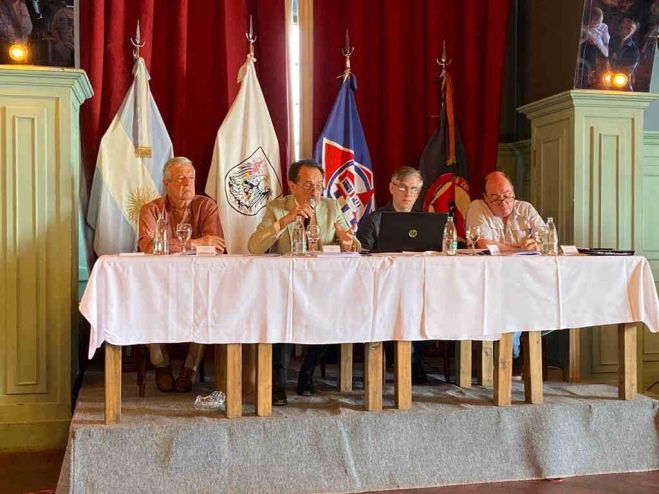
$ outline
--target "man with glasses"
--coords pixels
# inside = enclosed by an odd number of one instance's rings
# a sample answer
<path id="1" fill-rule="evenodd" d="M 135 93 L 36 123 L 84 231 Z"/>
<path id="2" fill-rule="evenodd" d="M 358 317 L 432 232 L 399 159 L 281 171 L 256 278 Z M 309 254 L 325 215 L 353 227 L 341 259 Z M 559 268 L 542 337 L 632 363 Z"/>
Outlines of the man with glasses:
<path id="1" fill-rule="evenodd" d="M 365 250 L 377 250 L 380 231 L 382 212 L 399 212 L 408 213 L 413 211 L 423 185 L 423 181 L 420 172 L 416 169 L 409 166 L 404 166 L 394 171 L 390 180 L 389 189 L 392 199 L 387 205 L 374 211 L 361 222 L 357 232 L 357 237 Z M 416 340 L 413 344 L 412 367 L 412 383 L 421 385 L 427 381 L 427 376 L 422 364 L 422 355 L 426 342 Z"/>
<path id="2" fill-rule="evenodd" d="M 329 198 L 321 197 L 324 189 L 324 170 L 315 160 L 301 160 L 291 164 L 288 173 L 288 183 L 291 194 L 268 201 L 263 218 L 248 242 L 248 251 L 253 254 L 263 254 L 267 252 L 282 254 L 291 254 L 293 228 L 297 217 L 315 221 L 320 231 L 319 245 L 339 244 L 344 251 L 358 251 L 362 248 L 359 240 L 354 237 L 337 201 Z M 282 406 L 287 404 L 286 389 L 286 377 L 291 345 L 285 344 L 274 344 L 273 349 L 273 405 Z M 308 396 L 314 392 L 312 375 L 325 345 L 312 345 L 307 347 L 307 352 L 298 377 L 298 394 Z M 310 206 L 310 199 L 314 199 L 315 207 Z"/>
<path id="3" fill-rule="evenodd" d="M 190 243 L 192 247 L 199 245 L 213 245 L 218 253 L 224 253 L 225 245 L 217 204 L 213 199 L 195 194 L 195 169 L 191 161 L 184 157 L 173 157 L 163 167 L 163 183 L 167 194 L 142 206 L 139 213 L 139 228 L 138 249 L 142 252 L 152 253 L 153 243 L 158 217 L 164 214 L 167 224 L 169 239 L 169 249 L 171 253 L 181 252 L 183 246 L 174 233 L 181 222 L 190 224 L 192 231 Z M 173 391 L 186 392 L 191 391 L 193 378 L 203 357 L 203 345 L 191 342 L 189 352 L 177 378 L 174 382 L 169 356 L 166 347 L 158 343 L 149 344 L 149 355 L 156 372 L 156 383 L 160 391 L 167 392 Z"/>
<path id="4" fill-rule="evenodd" d="M 510 251 L 520 249 L 542 251 L 542 245 L 535 239 L 534 232 L 547 227 L 535 208 L 530 203 L 515 199 L 514 189 L 510 180 L 503 172 L 495 171 L 485 176 L 485 185 L 484 200 L 478 200 L 472 201 L 467 214 L 466 223 L 467 228 L 474 226 L 480 227 L 481 238 L 476 245 L 480 248 L 485 248 L 489 245 L 497 245 L 501 251 Z M 513 338 L 514 374 L 519 375 L 521 369 L 520 348 L 520 340 L 521 332 L 515 332 Z"/>
<path id="5" fill-rule="evenodd" d="M 360 225 L 357 233 L 357 237 L 360 241 L 363 249 L 368 250 L 377 250 L 380 229 L 381 217 L 383 212 L 411 212 L 420 194 L 423 183 L 420 172 L 416 169 L 409 166 L 404 166 L 393 172 L 389 186 L 389 190 L 393 200 L 385 206 L 376 210 L 363 219 Z"/>
<path id="6" fill-rule="evenodd" d="M 534 233 L 539 229 L 546 227 L 545 223 L 532 205 L 524 201 L 516 200 L 513 186 L 510 180 L 503 172 L 495 171 L 485 176 L 485 188 L 484 199 L 472 201 L 467 214 L 466 223 L 467 228 L 474 226 L 480 227 L 481 237 L 478 243 L 478 248 L 485 248 L 489 245 L 498 245 L 501 251 L 506 251 L 520 249 L 541 251 L 542 245 L 534 239 Z"/>

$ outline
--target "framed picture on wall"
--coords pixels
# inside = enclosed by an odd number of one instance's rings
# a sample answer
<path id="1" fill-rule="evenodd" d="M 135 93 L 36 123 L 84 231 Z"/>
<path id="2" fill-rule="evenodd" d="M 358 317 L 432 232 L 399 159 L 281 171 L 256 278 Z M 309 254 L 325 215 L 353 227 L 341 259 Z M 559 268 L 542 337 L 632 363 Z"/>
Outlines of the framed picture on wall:
<path id="1" fill-rule="evenodd" d="M 597 89 L 613 89 L 642 92 L 649 91 L 653 63 L 657 42 L 657 34 L 659 30 L 659 0 L 585 0 L 584 5 L 574 83 L 574 88 Z"/>
<path id="2" fill-rule="evenodd" d="M 74 0 L 0 0 L 0 63 L 15 63 L 8 55 L 9 47 L 17 43 L 23 43 L 28 45 L 28 64 L 41 65 L 70 67 L 74 66 L 75 43 L 74 24 Z"/>

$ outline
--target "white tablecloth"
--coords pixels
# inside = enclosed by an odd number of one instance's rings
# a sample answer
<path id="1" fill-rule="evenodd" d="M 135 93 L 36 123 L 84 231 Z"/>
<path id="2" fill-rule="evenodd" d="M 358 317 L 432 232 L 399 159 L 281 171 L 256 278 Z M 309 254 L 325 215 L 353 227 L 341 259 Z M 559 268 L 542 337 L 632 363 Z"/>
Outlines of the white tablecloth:
<path id="1" fill-rule="evenodd" d="M 446 256 L 392 256 L 313 258 L 230 256 L 209 257 L 173 256 L 103 256 L 96 262 L 79 308 L 91 325 L 89 357 L 106 341 L 119 346 L 155 342 L 244 343 L 340 343 L 397 340 L 450 339 L 498 340 L 502 333 L 518 330 L 546 330 L 640 321 L 656 332 L 659 328 L 659 301 L 649 264 L 644 257 Z"/>

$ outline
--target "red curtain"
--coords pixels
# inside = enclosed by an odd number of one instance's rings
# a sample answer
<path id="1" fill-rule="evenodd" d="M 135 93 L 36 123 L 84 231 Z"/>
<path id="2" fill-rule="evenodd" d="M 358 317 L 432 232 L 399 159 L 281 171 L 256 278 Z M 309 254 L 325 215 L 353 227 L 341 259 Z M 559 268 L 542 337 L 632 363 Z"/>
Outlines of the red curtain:
<path id="1" fill-rule="evenodd" d="M 204 190 L 216 133 L 239 88 L 236 81 L 238 69 L 245 59 L 248 47 L 245 35 L 249 25 L 249 14 L 253 15 L 255 33 L 258 37 L 255 48 L 257 74 L 280 142 L 282 169 L 286 171 L 288 134 L 287 74 L 284 0 L 261 2 L 244 0 L 86 0 L 80 3 L 80 25 L 81 67 L 87 72 L 95 93 L 91 101 L 82 106 L 83 153 L 88 184 L 90 188 L 100 140 L 118 109 L 132 80 L 132 46 L 128 39 L 135 36 L 136 23 L 139 18 L 144 47 L 140 50 L 151 76 L 151 89 L 171 137 L 175 154 L 189 157 L 195 164 L 197 171 L 197 192 Z"/>
<path id="2" fill-rule="evenodd" d="M 442 43 L 446 39 L 448 57 L 453 61 L 448 68 L 453 81 L 456 122 L 462 134 L 469 162 L 472 198 L 481 194 L 484 175 L 495 169 L 497 147 L 509 0 L 314 0 L 314 139 L 318 138 L 338 90 L 337 76 L 342 73 L 344 60 L 341 54 L 347 27 L 355 50 L 351 62 L 359 83 L 356 98 L 374 168 L 377 205 L 383 205 L 390 200 L 387 186 L 392 171 L 403 165 L 417 166 L 423 149 L 438 122 L 440 88 L 436 83 L 440 68 L 434 61 L 441 57 Z"/>

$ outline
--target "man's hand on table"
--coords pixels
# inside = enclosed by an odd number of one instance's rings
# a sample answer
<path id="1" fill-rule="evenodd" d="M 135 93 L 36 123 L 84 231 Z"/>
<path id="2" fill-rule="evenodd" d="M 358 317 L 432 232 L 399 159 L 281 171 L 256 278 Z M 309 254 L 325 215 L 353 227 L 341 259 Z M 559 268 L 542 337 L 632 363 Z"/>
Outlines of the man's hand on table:
<path id="1" fill-rule="evenodd" d="M 225 241 L 222 237 L 214 235 L 207 235 L 190 241 L 193 248 L 199 245 L 211 245 L 215 246 L 216 251 L 221 254 L 225 252 Z"/>

